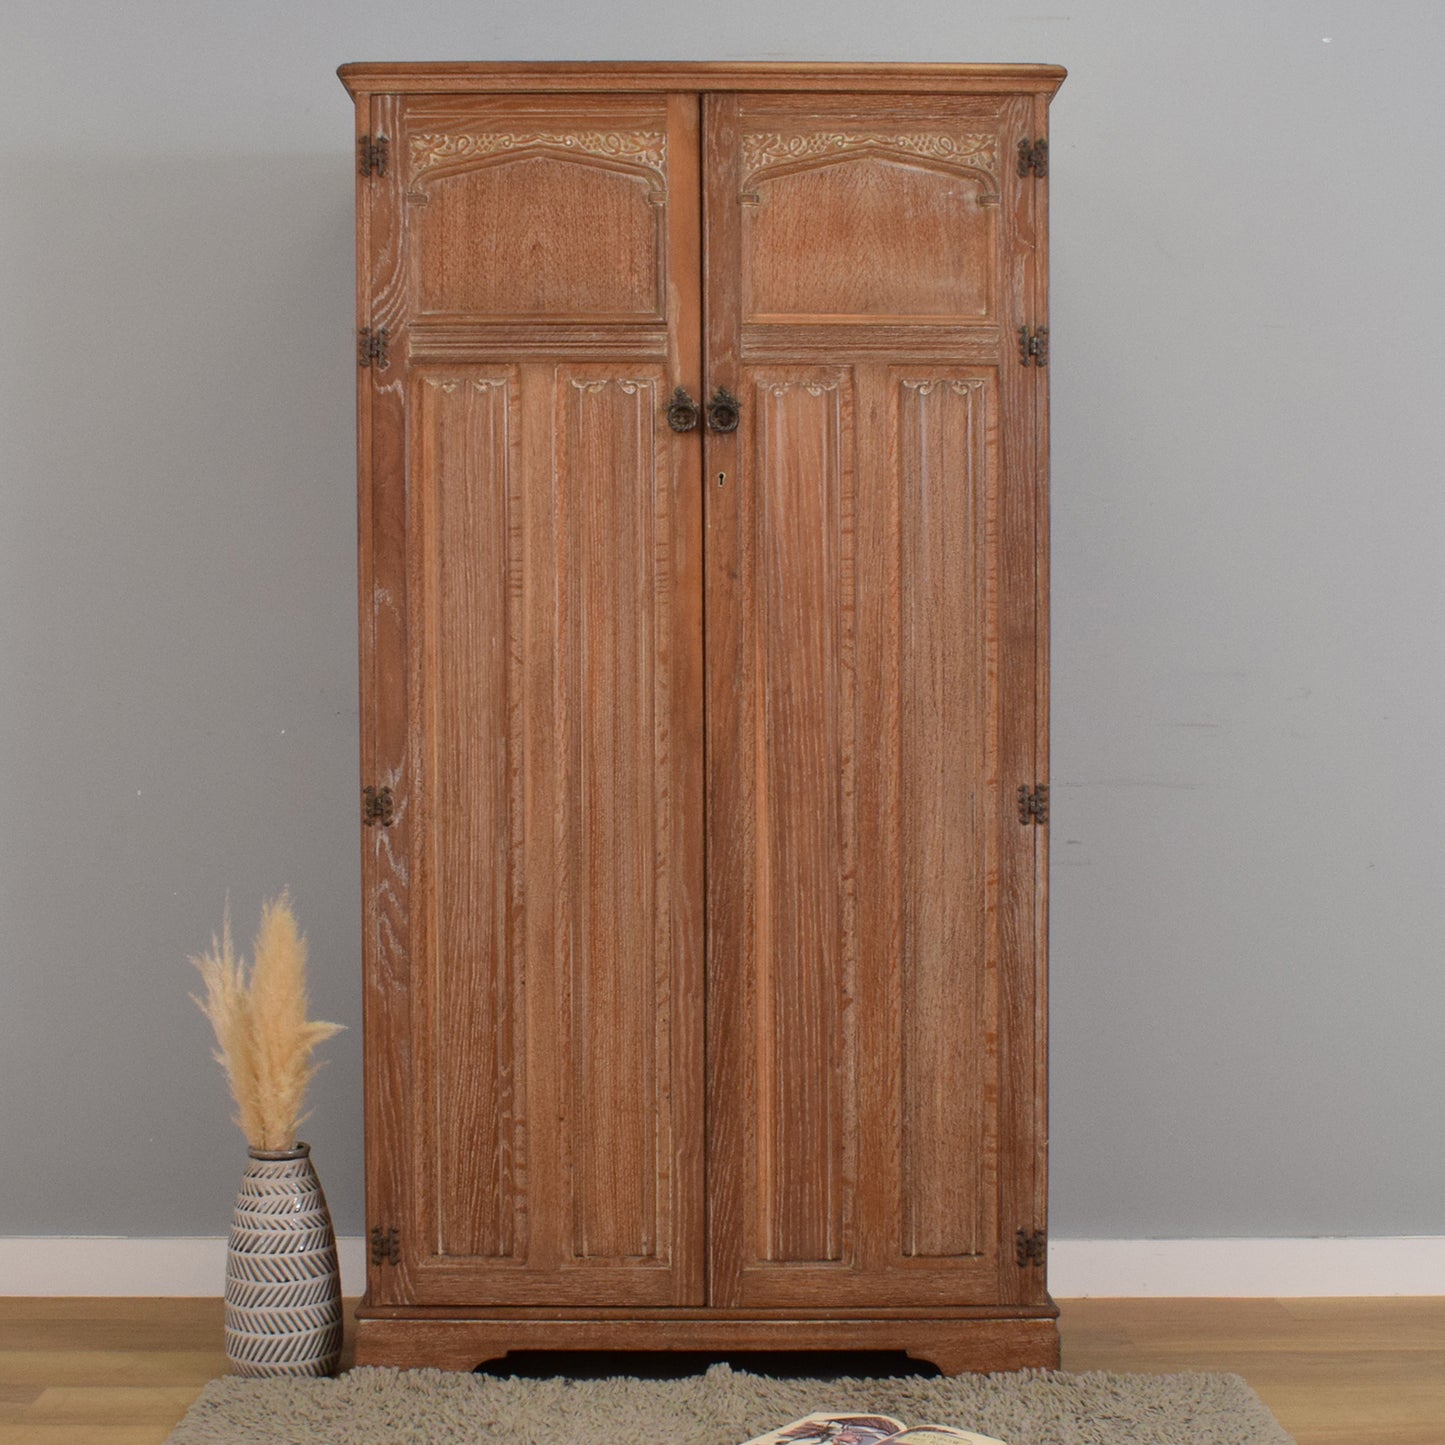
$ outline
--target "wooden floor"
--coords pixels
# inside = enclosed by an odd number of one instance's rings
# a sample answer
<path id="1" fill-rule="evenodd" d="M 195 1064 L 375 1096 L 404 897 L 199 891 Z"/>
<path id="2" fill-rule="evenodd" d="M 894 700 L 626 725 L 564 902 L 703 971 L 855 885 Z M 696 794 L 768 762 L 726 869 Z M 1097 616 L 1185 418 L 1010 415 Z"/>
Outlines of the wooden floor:
<path id="1" fill-rule="evenodd" d="M 1326 1300 L 1086 1300 L 1061 1302 L 1064 1369 L 1163 1372 L 1203 1370 L 1238 1372 L 1257 1390 L 1301 1445 L 1445 1445 L 1445 1298 Z M 219 1300 L 0 1298 L 0 1445 L 160 1445 L 207 1380 L 226 1371 Z"/>

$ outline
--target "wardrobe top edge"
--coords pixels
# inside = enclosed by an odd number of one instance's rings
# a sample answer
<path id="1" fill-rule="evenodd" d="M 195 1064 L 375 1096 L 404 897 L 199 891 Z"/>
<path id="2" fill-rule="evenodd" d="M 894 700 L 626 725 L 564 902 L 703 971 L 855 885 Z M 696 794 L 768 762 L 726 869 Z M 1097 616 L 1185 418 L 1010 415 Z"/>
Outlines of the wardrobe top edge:
<path id="1" fill-rule="evenodd" d="M 869 62 L 852 63 L 596 62 L 362 62 L 340 65 L 338 75 L 352 96 L 375 93 L 467 93 L 536 91 L 800 91 L 986 93 L 1030 91 L 1052 96 L 1068 73 L 1060 66 L 1037 64 L 961 64 Z"/>

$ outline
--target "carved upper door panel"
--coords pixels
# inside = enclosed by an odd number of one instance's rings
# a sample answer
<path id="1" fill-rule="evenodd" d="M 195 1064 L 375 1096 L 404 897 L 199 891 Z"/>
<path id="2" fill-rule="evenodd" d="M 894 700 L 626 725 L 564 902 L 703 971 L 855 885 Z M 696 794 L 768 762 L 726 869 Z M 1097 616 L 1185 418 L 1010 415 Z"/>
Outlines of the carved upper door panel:
<path id="1" fill-rule="evenodd" d="M 408 215 L 411 308 L 414 316 L 579 322 L 660 320 L 665 316 L 668 141 L 666 97 L 601 97 L 563 103 L 540 96 L 420 100 L 405 105 L 399 161 L 405 167 L 404 200 Z"/>
<path id="2" fill-rule="evenodd" d="M 809 98 L 748 96 L 741 100 L 741 214 L 744 318 L 749 322 L 878 321 L 988 323 L 997 312 L 1002 105 L 997 101 L 894 98 L 884 103 L 852 97 Z"/>

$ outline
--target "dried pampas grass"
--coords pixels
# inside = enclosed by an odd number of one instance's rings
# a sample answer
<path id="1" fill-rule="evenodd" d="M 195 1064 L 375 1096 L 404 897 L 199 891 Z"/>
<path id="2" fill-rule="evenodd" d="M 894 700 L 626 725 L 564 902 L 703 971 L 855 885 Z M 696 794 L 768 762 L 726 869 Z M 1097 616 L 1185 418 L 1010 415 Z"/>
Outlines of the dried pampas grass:
<path id="1" fill-rule="evenodd" d="M 192 998 L 212 1024 L 218 1045 L 214 1055 L 224 1068 L 237 1109 L 235 1119 L 253 1150 L 282 1151 L 296 1147 L 298 1129 L 308 1115 L 301 1112 L 307 1087 L 320 1066 L 310 1062 L 315 1048 L 345 1026 L 307 1019 L 306 941 L 299 931 L 287 891 L 264 905 L 251 969 L 235 953 L 227 901 L 220 938 L 213 936 L 210 951 L 190 959 L 202 975 L 206 995 Z"/>

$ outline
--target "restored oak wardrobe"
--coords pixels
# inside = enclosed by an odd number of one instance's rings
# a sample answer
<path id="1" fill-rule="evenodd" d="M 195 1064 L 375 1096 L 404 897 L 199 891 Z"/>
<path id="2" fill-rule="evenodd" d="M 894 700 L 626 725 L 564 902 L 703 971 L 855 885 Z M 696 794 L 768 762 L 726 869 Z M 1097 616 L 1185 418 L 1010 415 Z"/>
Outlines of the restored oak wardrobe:
<path id="1" fill-rule="evenodd" d="M 904 1349 L 950 1370 L 1056 1364 L 1057 1336 L 1044 1274 L 1047 666 L 1046 109 L 1064 71 L 1046 66 L 365 64 L 340 71 L 356 101 L 368 1292 L 359 1313 L 359 1361 L 462 1368 L 523 1348 Z"/>

